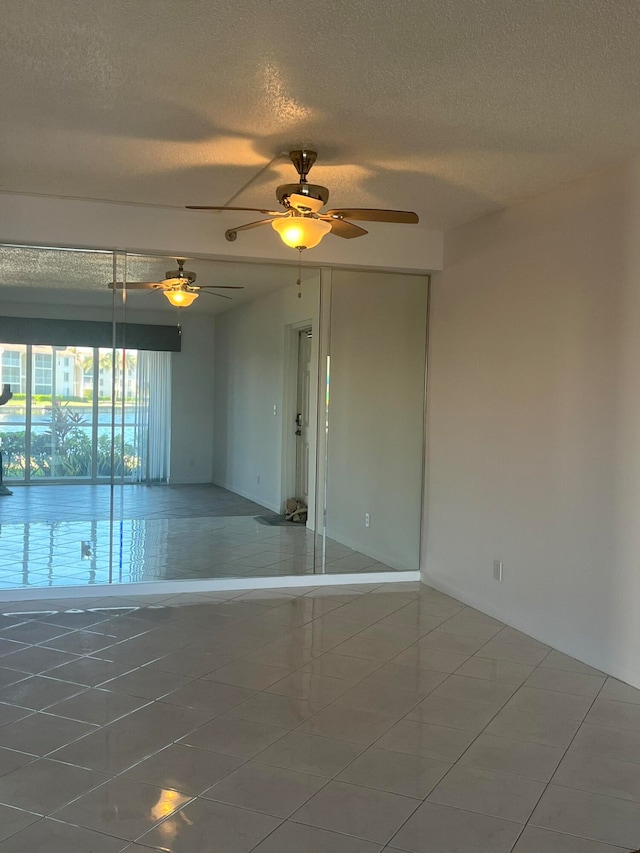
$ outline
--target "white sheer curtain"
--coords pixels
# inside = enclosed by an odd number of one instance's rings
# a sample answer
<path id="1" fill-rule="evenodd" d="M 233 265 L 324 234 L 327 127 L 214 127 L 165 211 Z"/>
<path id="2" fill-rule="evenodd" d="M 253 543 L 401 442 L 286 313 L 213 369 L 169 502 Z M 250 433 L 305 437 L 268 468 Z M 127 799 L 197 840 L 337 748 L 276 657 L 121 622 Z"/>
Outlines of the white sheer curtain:
<path id="1" fill-rule="evenodd" d="M 136 455 L 139 460 L 135 478 L 138 482 L 154 483 L 169 481 L 170 469 L 171 405 L 171 352 L 138 351 L 137 368 L 137 387 L 135 411 L 135 439 Z"/>

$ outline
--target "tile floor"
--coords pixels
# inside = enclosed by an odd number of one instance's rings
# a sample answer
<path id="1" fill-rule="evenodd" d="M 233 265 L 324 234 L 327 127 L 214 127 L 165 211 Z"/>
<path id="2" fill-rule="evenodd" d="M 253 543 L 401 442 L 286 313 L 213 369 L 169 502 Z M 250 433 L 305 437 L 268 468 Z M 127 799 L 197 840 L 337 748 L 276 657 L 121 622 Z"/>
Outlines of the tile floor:
<path id="1" fill-rule="evenodd" d="M 382 586 L 334 587 L 146 598 L 4 603 L 0 622 L 0 853 L 150 853 L 381 853 L 621 853 L 640 847 L 640 692 L 419 583 Z"/>
<path id="2" fill-rule="evenodd" d="M 324 542 L 303 525 L 270 526 L 265 520 L 278 520 L 278 516 L 259 505 L 214 485 L 149 487 L 129 484 L 114 490 L 113 523 L 110 519 L 112 494 L 109 485 L 38 485 L 14 488 L 14 495 L 0 498 L 0 589 L 232 577 L 303 575 L 322 569 L 322 555 L 324 551 L 326 573 L 393 571 L 386 565 L 327 537 Z"/>

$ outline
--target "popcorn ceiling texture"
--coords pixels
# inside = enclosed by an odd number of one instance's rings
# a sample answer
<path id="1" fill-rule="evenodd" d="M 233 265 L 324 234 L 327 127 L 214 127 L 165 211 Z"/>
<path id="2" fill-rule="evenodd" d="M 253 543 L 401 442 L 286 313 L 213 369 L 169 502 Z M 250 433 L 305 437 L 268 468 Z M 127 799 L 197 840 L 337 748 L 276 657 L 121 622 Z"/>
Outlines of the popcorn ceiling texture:
<path id="1" fill-rule="evenodd" d="M 505 0 L 330 0 L 302 6 L 263 0 L 143 0 L 134 4 L 124 0 L 59 0 L 54 4 L 25 0 L 5 5 L 0 41 L 0 98 L 4 119 L 0 150 L 0 190 L 174 206 L 225 202 L 277 153 L 307 142 L 317 146 L 320 155 L 312 179 L 330 187 L 332 204 L 415 208 L 425 226 L 443 230 L 637 152 L 640 135 L 640 65 L 636 59 L 640 33 L 640 3 L 593 0 L 541 0 L 524 4 Z M 275 184 L 296 177 L 285 157 L 241 194 L 236 203 L 258 206 L 273 205 Z"/>

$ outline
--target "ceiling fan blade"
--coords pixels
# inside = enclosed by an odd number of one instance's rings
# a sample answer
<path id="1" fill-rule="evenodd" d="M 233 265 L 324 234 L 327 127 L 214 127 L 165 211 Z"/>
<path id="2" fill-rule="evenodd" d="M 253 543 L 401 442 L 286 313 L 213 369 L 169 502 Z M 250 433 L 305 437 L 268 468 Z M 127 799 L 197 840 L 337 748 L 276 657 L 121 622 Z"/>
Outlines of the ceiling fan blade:
<path id="1" fill-rule="evenodd" d="M 108 287 L 111 289 L 121 290 L 148 289 L 163 289 L 163 284 L 159 282 L 119 282 L 109 282 Z"/>
<path id="2" fill-rule="evenodd" d="M 358 221 L 391 222 L 393 223 L 414 224 L 418 223 L 419 219 L 416 213 L 408 211 L 391 210 L 385 209 L 346 208 L 330 210 L 325 214 L 330 217 L 335 217 L 339 219 L 352 219 Z"/>
<path id="3" fill-rule="evenodd" d="M 211 285 L 197 285 L 196 288 L 201 290 L 204 289 L 244 289 L 244 286 L 233 286 Z"/>
<path id="4" fill-rule="evenodd" d="M 245 207 L 221 206 L 200 206 L 188 205 L 185 209 L 199 210 L 222 211 L 228 210 L 229 211 L 237 211 L 258 212 L 267 215 L 277 216 L 282 215 L 286 215 L 287 212 Z"/>
<path id="5" fill-rule="evenodd" d="M 331 225 L 331 234 L 344 238 L 350 239 L 366 235 L 368 232 L 364 229 L 354 224 L 341 219 L 330 219 L 329 221 Z"/>
<path id="6" fill-rule="evenodd" d="M 217 296 L 221 298 L 230 299 L 232 299 L 232 297 L 217 293 L 206 291 L 205 292 L 206 295 Z"/>

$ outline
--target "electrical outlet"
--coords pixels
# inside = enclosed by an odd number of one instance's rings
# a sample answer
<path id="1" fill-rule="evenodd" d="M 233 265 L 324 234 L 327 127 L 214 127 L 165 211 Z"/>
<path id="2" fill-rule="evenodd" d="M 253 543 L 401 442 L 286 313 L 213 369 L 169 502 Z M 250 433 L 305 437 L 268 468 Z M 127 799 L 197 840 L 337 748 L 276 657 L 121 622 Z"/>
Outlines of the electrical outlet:
<path id="1" fill-rule="evenodd" d="M 493 577 L 495 581 L 502 582 L 503 580 L 503 562 L 500 560 L 493 560 Z"/>
<path id="2" fill-rule="evenodd" d="M 369 528 L 370 526 L 370 514 L 371 513 L 367 512 L 365 514 L 365 527 Z"/>
<path id="3" fill-rule="evenodd" d="M 277 404 L 274 404 L 273 407 L 273 415 L 276 416 L 277 416 Z"/>

